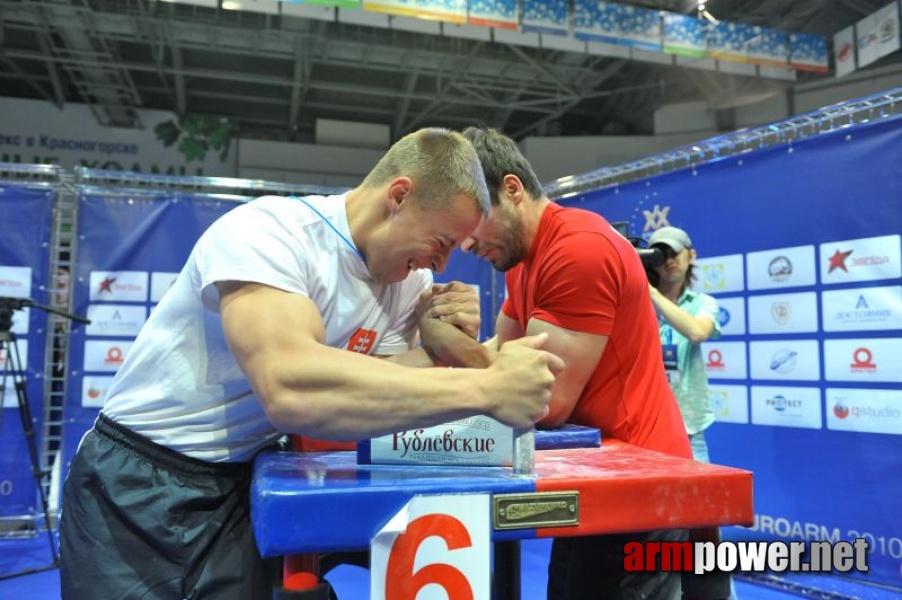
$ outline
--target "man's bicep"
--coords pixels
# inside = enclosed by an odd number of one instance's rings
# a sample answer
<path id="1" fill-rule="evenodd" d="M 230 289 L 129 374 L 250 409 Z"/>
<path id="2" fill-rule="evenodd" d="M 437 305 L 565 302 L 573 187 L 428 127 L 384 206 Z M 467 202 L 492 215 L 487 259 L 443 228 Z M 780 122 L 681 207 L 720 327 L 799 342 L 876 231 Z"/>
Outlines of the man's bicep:
<path id="1" fill-rule="evenodd" d="M 221 296 L 221 319 L 226 340 L 240 367 L 257 391 L 277 383 L 271 380 L 272 374 L 278 372 L 278 365 L 302 359 L 306 353 L 314 350 L 324 339 L 324 325 L 316 307 L 311 300 L 302 295 L 255 283 L 225 282 L 216 284 Z"/>
<path id="2" fill-rule="evenodd" d="M 526 335 L 534 335 L 544 332 L 548 334 L 548 340 L 542 348 L 562 358 L 566 368 L 556 376 L 550 413 L 541 423 L 547 426 L 557 426 L 567 421 L 583 391 L 587 382 L 599 363 L 609 338 L 604 335 L 575 331 L 558 326 L 533 317 L 528 323 Z"/>
<path id="3" fill-rule="evenodd" d="M 499 312 L 495 326 L 495 336 L 497 339 L 497 348 L 499 348 L 505 343 L 514 339 L 518 339 L 526 335 L 522 327 L 517 321 L 509 317 L 502 312 Z"/>

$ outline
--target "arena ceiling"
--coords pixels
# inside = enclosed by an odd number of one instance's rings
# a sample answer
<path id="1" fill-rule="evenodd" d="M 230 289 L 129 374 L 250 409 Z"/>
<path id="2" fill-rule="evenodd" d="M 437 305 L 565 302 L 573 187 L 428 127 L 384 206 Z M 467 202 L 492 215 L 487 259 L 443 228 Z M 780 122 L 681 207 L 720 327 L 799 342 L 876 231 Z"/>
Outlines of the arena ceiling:
<path id="1" fill-rule="evenodd" d="M 725 110 L 775 94 L 795 84 L 833 75 L 798 73 L 796 81 L 744 76 L 560 49 L 540 48 L 283 15 L 208 8 L 151 0 L 0 0 L 0 95 L 41 99 L 59 106 L 69 103 L 89 103 L 100 125 L 141 128 L 139 108 L 165 109 L 180 114 L 230 116 L 240 137 L 313 142 L 317 118 L 389 125 L 393 139 L 426 124 L 460 128 L 476 123 L 500 127 L 517 139 L 532 135 L 651 134 L 655 109 L 677 102 L 704 101 L 712 108 Z M 708 0 L 707 11 L 720 20 L 826 35 L 830 43 L 834 33 L 883 7 L 888 0 Z M 697 12 L 697 0 L 632 0 L 627 3 L 687 14 Z M 898 51 L 876 65 L 900 59 Z"/>

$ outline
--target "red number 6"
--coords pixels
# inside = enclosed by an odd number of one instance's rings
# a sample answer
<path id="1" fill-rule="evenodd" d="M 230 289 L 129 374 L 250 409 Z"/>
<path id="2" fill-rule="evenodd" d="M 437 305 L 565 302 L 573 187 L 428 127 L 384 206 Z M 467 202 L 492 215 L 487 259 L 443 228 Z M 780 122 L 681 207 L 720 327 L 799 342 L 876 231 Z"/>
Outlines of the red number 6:
<path id="1" fill-rule="evenodd" d="M 427 565 L 414 573 L 413 569 L 417 550 L 425 539 L 435 536 L 441 537 L 450 551 L 471 546 L 472 544 L 468 531 L 460 521 L 448 515 L 433 514 L 421 517 L 411 522 L 406 531 L 397 537 L 390 553 L 386 573 L 385 597 L 394 600 L 415 600 L 420 589 L 430 584 L 436 584 L 444 588 L 450 600 L 473 600 L 473 592 L 466 576 L 457 569 L 447 564 L 437 563 Z"/>

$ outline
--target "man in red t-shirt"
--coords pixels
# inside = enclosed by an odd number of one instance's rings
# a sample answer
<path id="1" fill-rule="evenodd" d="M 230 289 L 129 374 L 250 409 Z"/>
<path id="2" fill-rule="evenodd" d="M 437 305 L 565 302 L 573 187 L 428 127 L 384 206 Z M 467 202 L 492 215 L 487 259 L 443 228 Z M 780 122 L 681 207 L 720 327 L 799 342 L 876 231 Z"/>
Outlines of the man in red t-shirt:
<path id="1" fill-rule="evenodd" d="M 538 425 L 552 428 L 566 422 L 598 427 L 604 436 L 683 458 L 692 456 L 679 408 L 666 379 L 656 318 L 649 294 L 647 278 L 636 250 L 598 214 L 553 203 L 545 195 L 534 172 L 513 141 L 494 129 L 469 128 L 462 133 L 475 145 L 485 173 L 492 202 L 490 216 L 463 242 L 462 249 L 490 261 L 496 270 L 505 272 L 508 296 L 497 319 L 495 337 L 486 344 L 496 350 L 510 340 L 547 331 L 549 338 L 545 348 L 564 359 L 565 369 L 557 375 L 549 413 Z M 578 538 L 559 538 L 554 541 L 549 569 L 548 598 L 572 600 L 586 598 L 679 598 L 680 573 L 626 573 L 623 568 L 623 547 L 627 541 L 673 541 L 685 539 L 684 531 L 658 531 Z"/>

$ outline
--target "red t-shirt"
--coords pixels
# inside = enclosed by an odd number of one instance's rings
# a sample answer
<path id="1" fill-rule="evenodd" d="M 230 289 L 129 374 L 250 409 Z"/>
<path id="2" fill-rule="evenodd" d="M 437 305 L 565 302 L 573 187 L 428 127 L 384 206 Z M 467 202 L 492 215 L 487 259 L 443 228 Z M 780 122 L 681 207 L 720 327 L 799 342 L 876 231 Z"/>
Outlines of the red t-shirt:
<path id="1" fill-rule="evenodd" d="M 550 203 L 543 213 L 535 239 L 525 260 L 506 273 L 508 296 L 502 307 L 504 314 L 518 322 L 524 330 L 532 317 L 569 330 L 608 336 L 608 341 L 597 367 L 590 377 L 567 422 L 600 428 L 603 436 L 622 440 L 631 444 L 677 456 L 691 458 L 691 452 L 679 408 L 666 379 L 656 318 L 648 289 L 647 278 L 636 250 L 598 214 Z"/>

